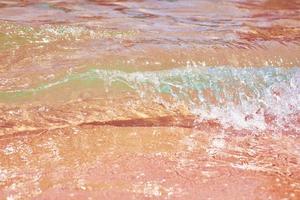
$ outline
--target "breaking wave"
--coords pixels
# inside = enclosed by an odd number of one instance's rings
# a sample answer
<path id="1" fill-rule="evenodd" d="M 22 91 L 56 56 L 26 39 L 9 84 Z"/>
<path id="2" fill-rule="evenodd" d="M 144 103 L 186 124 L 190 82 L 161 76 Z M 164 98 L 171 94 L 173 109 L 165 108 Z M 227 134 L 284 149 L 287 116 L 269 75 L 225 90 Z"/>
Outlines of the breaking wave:
<path id="1" fill-rule="evenodd" d="M 207 67 L 190 67 L 178 68 L 169 70 L 146 72 L 135 72 L 129 73 L 115 70 L 91 69 L 82 73 L 73 73 L 58 81 L 41 85 L 35 88 L 10 91 L 1 91 L 0 96 L 35 95 L 41 91 L 70 84 L 74 81 L 85 82 L 94 82 L 101 85 L 97 88 L 108 93 L 114 90 L 130 92 L 135 94 L 139 97 L 138 100 L 159 103 L 170 109 L 183 104 L 191 115 L 195 115 L 199 121 L 212 120 L 216 120 L 225 127 L 233 127 L 236 129 L 246 129 L 263 131 L 269 129 L 282 129 L 299 131 L 300 79 L 300 69 L 296 67 L 292 68 L 276 68 L 272 67 L 256 68 Z M 166 100 L 166 95 L 170 100 Z"/>

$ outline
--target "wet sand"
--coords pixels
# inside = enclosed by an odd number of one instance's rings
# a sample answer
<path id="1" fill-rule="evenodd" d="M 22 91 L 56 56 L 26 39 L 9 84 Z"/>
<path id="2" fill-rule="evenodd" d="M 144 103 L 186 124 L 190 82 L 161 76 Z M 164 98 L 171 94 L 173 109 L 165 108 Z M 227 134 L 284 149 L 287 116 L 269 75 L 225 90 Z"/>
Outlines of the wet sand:
<path id="1" fill-rule="evenodd" d="M 74 127 L 41 132 L 33 135 L 23 135 L 0 140 L 1 151 L 2 197 L 7 195 L 13 198 L 54 199 L 116 199 L 120 198 L 125 199 L 298 199 L 300 194 L 299 179 L 300 174 L 298 161 L 300 137 L 296 135 L 271 136 L 270 134 L 248 135 L 232 133 L 228 130 L 208 127 L 199 130 L 187 128 L 171 127 L 131 127 L 95 126 L 87 125 L 81 128 Z"/>

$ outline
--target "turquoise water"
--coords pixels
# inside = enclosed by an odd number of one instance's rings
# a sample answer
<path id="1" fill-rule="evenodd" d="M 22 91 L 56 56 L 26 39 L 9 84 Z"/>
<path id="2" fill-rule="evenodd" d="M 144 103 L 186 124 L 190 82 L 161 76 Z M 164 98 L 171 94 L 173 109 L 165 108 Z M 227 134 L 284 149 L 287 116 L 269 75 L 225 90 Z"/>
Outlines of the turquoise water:
<path id="1" fill-rule="evenodd" d="M 6 91 L 1 91 L 0 96 L 1 100 L 12 100 L 21 98 L 30 100 L 41 93 L 57 89 L 72 88 L 72 90 L 81 90 L 82 88 L 76 88 L 76 85 L 84 86 L 83 90 L 92 89 L 108 95 L 113 92 L 121 93 L 126 92 L 136 96 L 143 102 L 144 99 L 161 104 L 171 109 L 183 103 L 187 108 L 190 113 L 198 116 L 200 120 L 218 120 L 226 127 L 233 126 L 238 129 L 251 129 L 264 130 L 271 127 L 266 120 L 266 115 L 271 116 L 276 118 L 272 121 L 272 125 L 284 127 L 288 124 L 292 129 L 299 130 L 298 124 L 290 120 L 295 120 L 300 110 L 300 71 L 298 67 L 290 68 L 278 68 L 274 67 L 252 68 L 210 67 L 204 67 L 188 66 L 181 68 L 177 68 L 169 70 L 146 72 L 137 72 L 129 73 L 115 70 L 93 69 L 80 73 L 72 73 L 59 80 L 43 84 L 34 88 Z M 168 95 L 173 100 L 167 101 L 162 97 Z"/>

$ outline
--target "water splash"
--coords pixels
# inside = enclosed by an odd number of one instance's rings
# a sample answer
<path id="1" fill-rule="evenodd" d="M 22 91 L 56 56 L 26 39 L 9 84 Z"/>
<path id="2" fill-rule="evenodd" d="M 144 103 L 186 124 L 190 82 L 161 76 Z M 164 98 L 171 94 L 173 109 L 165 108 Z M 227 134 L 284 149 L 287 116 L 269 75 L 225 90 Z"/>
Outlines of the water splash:
<path id="1" fill-rule="evenodd" d="M 180 68 L 169 70 L 146 72 L 137 72 L 129 73 L 115 70 L 91 69 L 82 73 L 73 73 L 58 81 L 41 85 L 35 88 L 24 89 L 20 90 L 2 91 L 0 95 L 2 98 L 13 98 L 22 96 L 33 97 L 41 92 L 58 87 L 68 87 L 76 81 L 81 84 L 90 83 L 94 89 L 103 91 L 105 93 L 110 93 L 114 91 L 120 92 L 124 91 L 134 94 L 138 96 L 139 101 L 149 101 L 164 105 L 164 107 L 172 109 L 182 103 L 188 109 L 189 113 L 198 116 L 199 121 L 212 120 L 217 120 L 226 128 L 258 130 L 263 131 L 267 129 L 275 129 L 279 127 L 282 129 L 291 129 L 299 131 L 299 124 L 297 123 L 300 107 L 300 71 L 298 67 L 290 68 L 276 68 L 272 67 L 256 68 L 207 67 L 190 67 Z M 168 101 L 163 96 L 167 96 L 172 100 Z"/>

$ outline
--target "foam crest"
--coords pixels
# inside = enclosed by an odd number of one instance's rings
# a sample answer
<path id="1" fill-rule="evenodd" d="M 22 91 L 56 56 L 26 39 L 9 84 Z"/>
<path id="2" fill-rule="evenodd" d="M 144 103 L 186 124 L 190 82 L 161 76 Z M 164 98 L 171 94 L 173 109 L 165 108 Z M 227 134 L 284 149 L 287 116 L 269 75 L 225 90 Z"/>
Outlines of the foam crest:
<path id="1" fill-rule="evenodd" d="M 226 127 L 233 127 L 236 129 L 262 130 L 279 128 L 299 131 L 299 125 L 297 119 L 299 114 L 300 96 L 300 72 L 299 68 L 276 68 L 272 67 L 256 68 L 207 67 L 186 67 L 169 70 L 146 72 L 137 72 L 129 73 L 115 70 L 91 69 L 83 73 L 74 74 L 70 74 L 63 79 L 55 82 L 42 85 L 38 87 L 24 90 L 10 91 L 2 92 L 2 95 L 14 95 L 22 93 L 29 95 L 33 95 L 45 90 L 59 86 L 63 86 L 78 80 L 80 83 L 89 82 L 101 83 L 97 90 L 104 90 L 108 93 L 116 90 L 129 92 L 139 96 L 139 101 L 149 101 L 164 105 L 165 108 L 172 108 L 184 104 L 191 114 L 197 115 L 200 121 L 205 120 L 216 120 Z"/>

